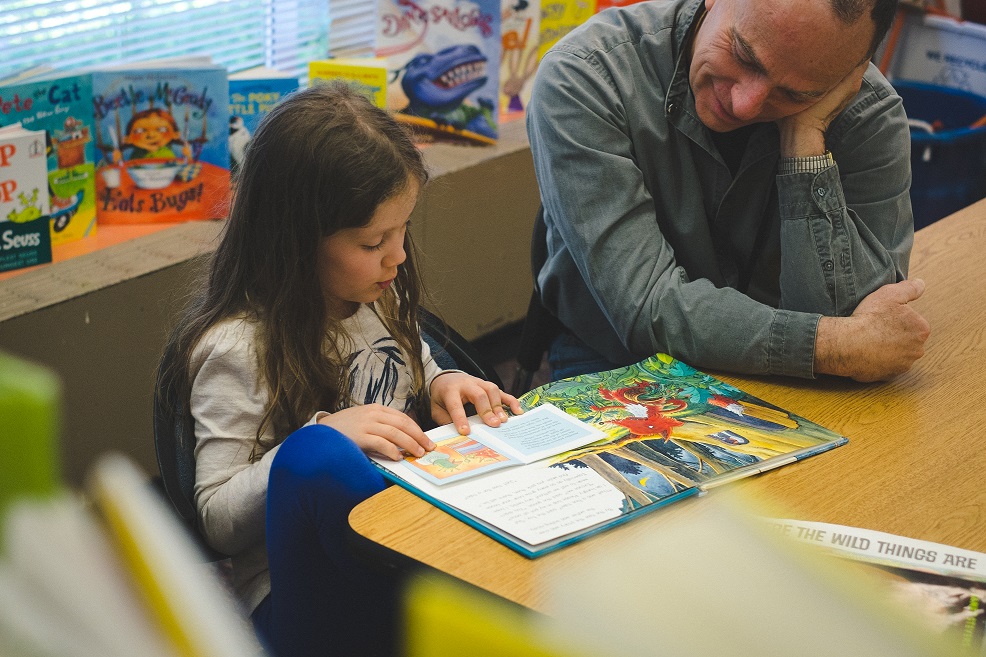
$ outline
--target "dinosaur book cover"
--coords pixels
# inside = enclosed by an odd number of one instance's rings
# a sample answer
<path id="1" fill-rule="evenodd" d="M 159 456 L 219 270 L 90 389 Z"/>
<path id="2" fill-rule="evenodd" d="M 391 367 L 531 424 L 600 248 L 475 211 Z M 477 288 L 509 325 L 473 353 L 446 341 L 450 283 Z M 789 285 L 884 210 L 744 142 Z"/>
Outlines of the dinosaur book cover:
<path id="1" fill-rule="evenodd" d="M 550 404 L 603 433 L 605 438 L 525 465 L 502 469 L 439 487 L 397 465 L 382 464 L 385 475 L 525 556 L 533 558 L 716 485 L 785 465 L 847 443 L 847 439 L 810 421 L 787 412 L 666 355 L 659 354 L 633 365 L 604 372 L 555 381 L 528 392 L 520 400 L 526 410 Z"/>
<path id="2" fill-rule="evenodd" d="M 18 122 L 26 129 L 46 131 L 46 159 L 48 174 L 47 192 L 49 206 L 43 212 L 50 217 L 51 244 L 55 246 L 94 234 L 96 227 L 95 174 L 95 155 L 91 75 L 69 73 L 32 78 L 0 88 L 0 126 Z"/>
<path id="3" fill-rule="evenodd" d="M 484 143 L 495 143 L 498 137 L 499 113 L 499 73 L 501 58 L 501 0 L 382 0 L 378 3 L 377 56 L 388 59 L 389 81 L 387 91 L 387 104 L 398 119 L 410 124 Z"/>
<path id="4" fill-rule="evenodd" d="M 229 114 L 229 86 L 226 68 L 210 65 L 158 68 L 146 68 L 137 65 L 93 72 L 94 143 L 99 152 L 96 173 L 97 221 L 108 224 L 139 224 L 221 218 L 227 215 L 230 191 Z"/>
<path id="5" fill-rule="evenodd" d="M 26 130 L 18 122 L 0 129 L 0 272 L 51 262 L 52 257 L 48 210 L 48 171 L 46 161 L 46 139 L 44 130 Z"/>

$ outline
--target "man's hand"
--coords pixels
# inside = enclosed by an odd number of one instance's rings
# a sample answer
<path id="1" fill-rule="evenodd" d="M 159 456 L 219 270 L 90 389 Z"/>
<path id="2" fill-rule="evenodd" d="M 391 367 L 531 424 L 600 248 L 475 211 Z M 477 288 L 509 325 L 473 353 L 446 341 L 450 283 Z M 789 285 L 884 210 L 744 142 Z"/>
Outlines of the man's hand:
<path id="1" fill-rule="evenodd" d="M 865 61 L 854 69 L 837 85 L 818 101 L 798 113 L 782 118 L 777 121 L 780 132 L 782 157 L 804 157 L 822 155 L 825 151 L 825 132 L 830 124 L 858 93 L 861 87 L 863 75 L 869 62 Z"/>
<path id="2" fill-rule="evenodd" d="M 863 299 L 850 317 L 822 317 L 816 331 L 814 373 L 834 374 L 865 382 L 889 379 L 908 370 L 924 353 L 924 344 L 930 334 L 930 327 L 927 321 L 907 304 L 923 295 L 925 284 L 920 278 L 882 286 Z"/>

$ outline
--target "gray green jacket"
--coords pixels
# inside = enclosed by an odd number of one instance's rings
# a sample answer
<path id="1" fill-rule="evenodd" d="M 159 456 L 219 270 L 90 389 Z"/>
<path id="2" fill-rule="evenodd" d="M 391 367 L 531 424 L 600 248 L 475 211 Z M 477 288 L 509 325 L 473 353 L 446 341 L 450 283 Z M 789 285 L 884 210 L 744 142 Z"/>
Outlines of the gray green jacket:
<path id="1" fill-rule="evenodd" d="M 645 2 L 601 13 L 559 42 L 541 61 L 528 111 L 527 126 L 548 229 L 546 265 L 536 275 L 543 301 L 576 336 L 615 363 L 631 363 L 661 350 L 700 368 L 809 377 L 813 375 L 814 337 L 820 315 L 850 315 L 862 298 L 880 286 L 905 279 L 913 236 L 913 221 L 908 193 L 910 182 L 910 137 L 901 101 L 884 77 L 871 64 L 857 97 L 830 126 L 826 142 L 837 164 L 817 174 L 777 175 L 779 137 L 775 123 L 760 124 L 752 134 L 735 180 L 697 117 L 688 79 L 687 37 L 702 0 L 672 0 L 668 2 Z"/>

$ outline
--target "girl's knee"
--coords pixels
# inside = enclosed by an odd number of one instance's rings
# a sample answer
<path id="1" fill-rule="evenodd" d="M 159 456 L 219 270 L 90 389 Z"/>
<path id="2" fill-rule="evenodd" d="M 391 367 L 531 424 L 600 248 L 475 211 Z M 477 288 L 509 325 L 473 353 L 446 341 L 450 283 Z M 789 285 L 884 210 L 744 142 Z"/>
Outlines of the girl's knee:
<path id="1" fill-rule="evenodd" d="M 367 497 L 380 490 L 385 486 L 382 476 L 369 459 L 352 440 L 333 428 L 317 424 L 304 427 L 290 434 L 280 446 L 272 461 L 269 483 L 273 488 L 285 485 L 311 487 L 335 494 L 343 494 L 347 497 Z"/>

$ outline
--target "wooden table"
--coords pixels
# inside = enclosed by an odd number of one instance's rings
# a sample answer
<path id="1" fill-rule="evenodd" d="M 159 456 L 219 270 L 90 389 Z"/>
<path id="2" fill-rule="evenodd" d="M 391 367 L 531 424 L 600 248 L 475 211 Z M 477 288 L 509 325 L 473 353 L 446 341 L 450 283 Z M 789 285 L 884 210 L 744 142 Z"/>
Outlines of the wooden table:
<path id="1" fill-rule="evenodd" d="M 985 199 L 918 232 L 912 254 L 910 276 L 924 278 L 928 289 L 913 305 L 933 327 L 925 356 L 907 373 L 883 384 L 861 384 L 831 377 L 812 381 L 717 374 L 739 388 L 850 437 L 848 446 L 713 491 L 711 495 L 724 495 L 738 488 L 767 502 L 783 517 L 855 526 L 986 552 L 986 395 L 981 391 L 986 375 L 986 203 Z M 356 507 L 350 517 L 351 526 L 363 537 L 527 607 L 540 610 L 545 604 L 538 583 L 551 572 L 602 554 L 637 535 L 655 531 L 681 513 L 695 513 L 704 500 L 691 498 L 536 560 L 522 557 L 401 488 L 393 486 Z"/>

